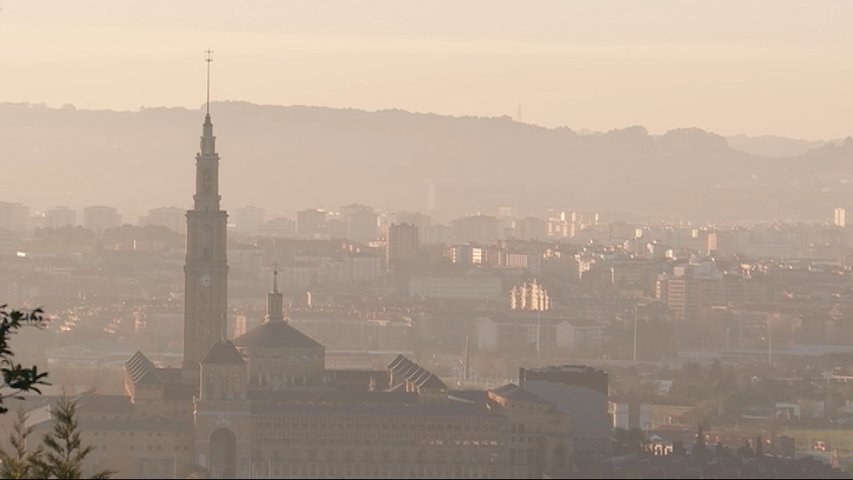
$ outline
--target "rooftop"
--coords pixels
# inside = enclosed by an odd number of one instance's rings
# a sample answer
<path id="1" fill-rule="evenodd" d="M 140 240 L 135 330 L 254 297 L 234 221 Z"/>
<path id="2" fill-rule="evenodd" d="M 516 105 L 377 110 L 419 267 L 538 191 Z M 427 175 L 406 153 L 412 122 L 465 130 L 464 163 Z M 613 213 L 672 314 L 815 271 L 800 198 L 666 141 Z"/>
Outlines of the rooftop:
<path id="1" fill-rule="evenodd" d="M 253 413 L 258 414 L 320 416 L 326 418 L 333 415 L 338 416 L 362 416 L 413 417 L 476 418 L 493 418 L 499 414 L 490 410 L 483 405 L 475 405 L 467 403 L 455 402 L 448 404 L 425 404 L 419 403 L 390 405 L 386 404 L 356 403 L 329 404 L 323 403 L 288 403 L 277 403 L 255 404 L 253 408 Z"/>
<path id="2" fill-rule="evenodd" d="M 306 348 L 325 348 L 321 344 L 301 332 L 286 322 L 273 320 L 265 323 L 248 331 L 234 340 L 234 344 L 239 347 L 262 348 L 295 348 L 299 349 Z"/>
<path id="3" fill-rule="evenodd" d="M 210 364 L 245 364 L 244 360 L 235 346 L 234 343 L 228 340 L 221 340 L 213 345 L 209 350 L 201 363 L 205 365 Z"/>
<path id="4" fill-rule="evenodd" d="M 133 384 L 137 385 L 142 384 L 152 384 L 160 382 L 157 372 L 157 368 L 141 351 L 137 351 L 132 357 L 125 362 L 125 370 Z"/>
<path id="5" fill-rule="evenodd" d="M 544 373 L 573 373 L 580 374 L 603 373 L 603 370 L 597 369 L 593 367 L 585 365 L 553 365 L 549 366 L 540 367 L 524 369 L 529 372 Z"/>
<path id="6" fill-rule="evenodd" d="M 512 400 L 530 403 L 549 405 L 550 403 L 525 389 L 513 383 L 509 383 L 491 390 L 498 395 Z"/>

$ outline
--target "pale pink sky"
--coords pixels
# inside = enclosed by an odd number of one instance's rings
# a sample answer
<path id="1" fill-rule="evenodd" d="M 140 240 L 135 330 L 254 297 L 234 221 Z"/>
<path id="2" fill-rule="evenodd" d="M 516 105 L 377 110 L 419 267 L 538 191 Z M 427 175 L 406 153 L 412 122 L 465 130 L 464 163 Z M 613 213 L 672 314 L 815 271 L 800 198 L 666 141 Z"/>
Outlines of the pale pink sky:
<path id="1" fill-rule="evenodd" d="M 394 108 L 454 115 L 513 115 L 521 102 L 524 121 L 543 125 L 604 130 L 640 124 L 656 133 L 683 126 L 695 126 L 724 134 L 772 134 L 824 140 L 851 135 L 853 112 L 853 2 L 829 1 L 520 1 L 476 0 L 301 1 L 149 0 L 142 2 L 114 0 L 0 0 L 0 101 L 45 103 L 56 106 L 71 102 L 81 108 L 137 109 L 141 106 L 200 106 L 204 96 L 202 51 L 209 46 L 215 50 L 213 98 L 269 104 L 297 104 L 376 109 Z"/>

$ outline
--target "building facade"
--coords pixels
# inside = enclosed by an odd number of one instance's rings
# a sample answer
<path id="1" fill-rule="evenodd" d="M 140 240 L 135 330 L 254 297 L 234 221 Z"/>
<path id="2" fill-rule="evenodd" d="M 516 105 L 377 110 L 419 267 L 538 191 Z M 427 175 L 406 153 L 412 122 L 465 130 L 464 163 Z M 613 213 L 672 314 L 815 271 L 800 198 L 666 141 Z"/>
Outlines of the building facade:
<path id="1" fill-rule="evenodd" d="M 45 212 L 45 226 L 49 228 L 60 228 L 66 226 L 72 226 L 76 225 L 77 217 L 76 211 L 67 206 L 59 206 Z"/>
<path id="2" fill-rule="evenodd" d="M 415 225 L 409 224 L 390 224 L 388 231 L 385 262 L 389 270 L 394 270 L 405 269 L 412 266 L 417 257 L 419 244 L 419 229 Z"/>
<path id="3" fill-rule="evenodd" d="M 529 369 L 521 368 L 519 374 L 519 385 L 536 396 L 552 403 L 560 410 L 570 414 L 572 419 L 571 428 L 567 433 L 572 440 L 572 447 L 580 461 L 601 460 L 610 450 L 610 419 L 608 415 L 608 407 L 609 375 L 603 371 L 586 366 L 572 365 L 564 365 Z"/>
<path id="4" fill-rule="evenodd" d="M 351 240 L 366 243 L 377 239 L 379 232 L 379 217 L 375 209 L 371 207 L 357 204 L 352 204 L 340 208 L 341 217 L 344 224 L 344 237 Z"/>

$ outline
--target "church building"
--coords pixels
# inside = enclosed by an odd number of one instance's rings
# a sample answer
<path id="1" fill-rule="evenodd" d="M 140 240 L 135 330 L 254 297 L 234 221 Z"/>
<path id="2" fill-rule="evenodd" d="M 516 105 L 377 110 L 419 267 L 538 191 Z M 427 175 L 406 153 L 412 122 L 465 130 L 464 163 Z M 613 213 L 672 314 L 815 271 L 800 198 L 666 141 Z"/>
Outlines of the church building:
<path id="1" fill-rule="evenodd" d="M 218 153 L 208 103 L 196 165 L 194 208 L 187 212 L 187 235 L 183 363 L 180 368 L 157 366 L 139 351 L 125 363 L 125 397 L 89 395 L 79 401 L 99 408 L 80 408 L 84 440 L 96 447 L 92 460 L 126 478 L 182 478 L 191 475 L 213 478 L 288 478 L 362 477 L 383 478 L 539 478 L 567 474 L 573 466 L 569 414 L 514 384 L 486 391 L 450 389 L 439 377 L 404 356 L 397 356 L 384 371 L 332 370 L 325 367 L 325 347 L 293 327 L 284 316 L 282 294 L 274 273 L 265 322 L 232 340 L 226 337 L 228 309 L 227 214 L 220 206 Z"/>

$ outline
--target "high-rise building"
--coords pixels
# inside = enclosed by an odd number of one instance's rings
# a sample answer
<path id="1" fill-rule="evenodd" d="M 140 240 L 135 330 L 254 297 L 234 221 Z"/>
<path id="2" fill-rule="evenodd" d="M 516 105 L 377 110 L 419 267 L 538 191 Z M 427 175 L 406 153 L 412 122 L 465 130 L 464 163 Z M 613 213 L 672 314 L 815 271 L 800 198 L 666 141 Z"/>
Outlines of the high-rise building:
<path id="1" fill-rule="evenodd" d="M 194 196 L 194 208 L 186 213 L 187 223 L 187 247 L 185 268 L 185 307 L 183 369 L 190 371 L 197 371 L 202 360 L 213 345 L 225 338 L 227 322 L 227 287 L 228 271 L 226 247 L 227 231 L 227 213 L 220 208 L 220 200 L 218 179 L 220 158 L 215 149 L 215 139 L 208 107 L 204 122 L 199 152 L 196 156 L 196 192 Z"/>
<path id="2" fill-rule="evenodd" d="M 524 282 L 523 284 L 514 286 L 511 292 L 511 309 L 516 310 L 547 311 L 551 309 L 551 302 L 547 290 L 539 283 L 535 279 L 530 282 Z"/>
<path id="3" fill-rule="evenodd" d="M 522 240 L 542 240 L 547 239 L 548 233 L 548 223 L 541 219 L 529 216 L 517 220 L 513 223 L 515 224 L 514 233 L 515 238 Z"/>
<path id="4" fill-rule="evenodd" d="M 115 228 L 121 226 L 122 218 L 116 208 L 107 206 L 91 206 L 84 209 L 84 226 L 90 230 L 99 234 L 108 229 Z"/>
<path id="5" fill-rule="evenodd" d="M 842 228 L 846 226 L 846 213 L 845 208 L 841 207 L 835 207 L 833 214 L 833 225 L 837 227 L 842 227 Z"/>
<path id="6" fill-rule="evenodd" d="M 305 238 L 314 238 L 320 235 L 328 233 L 326 224 L 328 212 L 322 209 L 309 209 L 297 212 L 297 223 L 296 227 L 298 236 Z"/>
<path id="7" fill-rule="evenodd" d="M 725 274 L 714 265 L 705 263 L 674 266 L 672 274 L 660 275 L 656 283 L 656 298 L 667 306 L 676 319 L 696 320 L 703 311 L 714 306 L 747 303 L 764 303 L 770 301 L 772 291 L 768 283 L 761 278 L 751 278 L 733 274 Z"/>
<path id="8" fill-rule="evenodd" d="M 706 253 L 709 255 L 716 253 L 718 249 L 718 234 L 715 232 L 708 232 L 706 239 Z"/>
<path id="9" fill-rule="evenodd" d="M 77 217 L 76 211 L 66 206 L 59 206 L 45 212 L 45 227 L 50 228 L 58 228 L 70 225 L 76 225 Z"/>
<path id="10" fill-rule="evenodd" d="M 409 224 L 392 224 L 389 226 L 386 250 L 386 264 L 389 270 L 394 271 L 410 267 L 417 256 L 419 245 L 419 230 L 416 226 Z"/>
<path id="11" fill-rule="evenodd" d="M 351 204 L 340 209 L 345 231 L 344 234 L 345 238 L 356 241 L 366 243 L 377 239 L 379 232 L 379 217 L 376 211 L 372 207 L 355 204 Z"/>
<path id="12" fill-rule="evenodd" d="M 417 212 L 398 212 L 391 215 L 391 224 L 411 224 L 418 228 L 418 240 L 419 244 L 429 244 L 434 242 L 430 235 L 432 218 L 425 214 Z"/>

